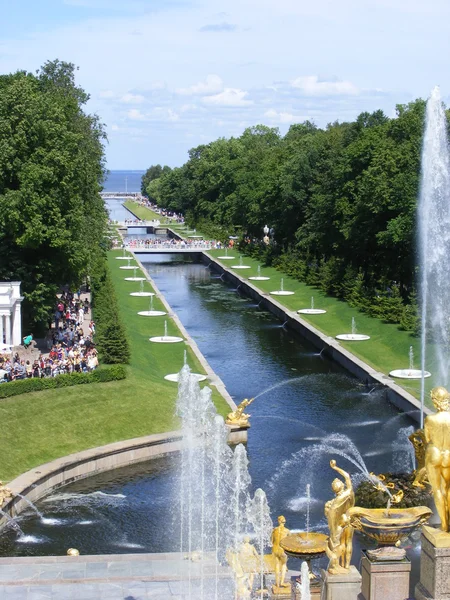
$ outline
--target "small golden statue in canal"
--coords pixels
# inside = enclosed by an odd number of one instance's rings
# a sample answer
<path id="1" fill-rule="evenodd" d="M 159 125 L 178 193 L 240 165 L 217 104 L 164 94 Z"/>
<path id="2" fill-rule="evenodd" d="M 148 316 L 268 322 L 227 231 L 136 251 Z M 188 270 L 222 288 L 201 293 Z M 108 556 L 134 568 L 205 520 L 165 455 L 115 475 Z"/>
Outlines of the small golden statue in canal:
<path id="1" fill-rule="evenodd" d="M 427 473 L 425 463 L 425 459 L 426 443 L 424 431 L 423 429 L 418 429 L 411 434 L 409 438 L 414 448 L 416 463 L 415 478 L 412 485 L 416 487 L 425 488 L 424 482 L 428 482 L 427 477 Z"/>
<path id="2" fill-rule="evenodd" d="M 250 598 L 252 586 L 250 585 L 248 573 L 245 573 L 243 568 L 239 559 L 239 553 L 230 548 L 228 548 L 226 552 L 226 559 L 231 568 L 232 569 L 235 581 L 235 596 L 236 600 L 246 600 Z"/>
<path id="3" fill-rule="evenodd" d="M 436 508 L 441 521 L 440 529 L 445 532 L 449 532 L 450 516 L 450 394 L 444 387 L 436 387 L 431 392 L 431 399 L 438 412 L 426 417 L 424 425 L 425 440 L 427 444 L 425 454 L 425 464 L 429 482 L 432 488 Z"/>
<path id="4" fill-rule="evenodd" d="M 239 561 L 245 574 L 247 575 L 249 587 L 252 589 L 255 574 L 260 571 L 261 565 L 261 559 L 255 547 L 250 542 L 250 537 L 245 535 L 244 540 L 239 549 Z"/>
<path id="5" fill-rule="evenodd" d="M 236 426 L 244 428 L 249 428 L 250 426 L 248 419 L 249 419 L 250 415 L 243 412 L 254 400 L 254 398 L 250 399 L 245 399 L 238 405 L 236 409 L 228 414 L 225 421 L 226 425 Z"/>
<path id="6" fill-rule="evenodd" d="M 272 546 L 272 554 L 274 558 L 275 572 L 275 584 L 272 588 L 272 593 L 275 595 L 286 595 L 286 590 L 291 588 L 290 583 L 285 583 L 285 579 L 287 570 L 287 556 L 280 543 L 283 539 L 290 534 L 290 530 L 285 527 L 286 520 L 284 516 L 280 515 L 278 518 L 278 526 L 273 529 L 271 538 Z"/>
<path id="7" fill-rule="evenodd" d="M 328 568 L 328 572 L 332 574 L 348 573 L 350 569 L 350 564 L 352 553 L 352 547 L 353 529 L 350 523 L 348 512 L 355 504 L 355 497 L 351 480 L 348 473 L 336 466 L 336 460 L 331 460 L 330 465 L 333 469 L 343 476 L 344 482 L 338 478 L 334 479 L 331 487 L 335 494 L 335 498 L 326 502 L 325 507 L 325 515 L 328 521 L 328 525 L 330 533 L 326 553 L 330 561 Z"/>
<path id="8" fill-rule="evenodd" d="M 10 488 L 9 488 L 0 481 L 0 507 L 2 507 L 5 502 L 13 497 L 13 494 Z"/>

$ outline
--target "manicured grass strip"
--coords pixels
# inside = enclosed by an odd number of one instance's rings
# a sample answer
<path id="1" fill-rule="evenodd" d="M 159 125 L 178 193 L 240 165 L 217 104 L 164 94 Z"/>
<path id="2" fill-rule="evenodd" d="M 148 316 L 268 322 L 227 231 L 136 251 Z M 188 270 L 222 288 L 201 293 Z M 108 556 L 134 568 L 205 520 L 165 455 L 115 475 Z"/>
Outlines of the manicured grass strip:
<path id="1" fill-rule="evenodd" d="M 139 219 L 146 220 L 159 220 L 161 223 L 164 217 L 148 208 L 144 206 L 141 206 L 138 202 L 131 200 L 127 200 L 122 204 Z"/>
<path id="2" fill-rule="evenodd" d="M 295 291 L 293 296 L 274 296 L 273 298 L 288 309 L 292 311 L 311 307 L 311 297 L 314 297 L 314 307 L 325 309 L 328 313 L 320 315 L 298 315 L 325 334 L 332 337 L 342 333 L 351 333 L 352 316 L 356 322 L 357 332 L 371 336 L 371 340 L 359 342 L 339 342 L 342 346 L 377 370 L 386 374 L 395 369 L 409 368 L 409 347 L 413 346 L 415 361 L 415 368 L 420 369 L 420 340 L 408 332 L 400 330 L 398 325 L 385 323 L 378 319 L 366 315 L 351 307 L 345 302 L 329 296 L 316 288 L 309 286 L 270 267 L 261 267 L 261 274 L 270 277 L 269 281 L 250 281 L 264 293 L 280 289 L 281 279 L 283 279 L 284 290 Z M 239 276 L 245 278 L 256 275 L 259 261 L 243 255 L 243 264 L 253 267 L 245 271 L 239 270 L 234 271 Z M 416 397 L 420 397 L 420 380 L 405 380 L 394 380 L 406 390 Z M 440 384 L 433 376 L 426 380 L 426 400 L 430 408 L 429 394 L 430 388 Z M 428 360 L 427 368 L 432 374 L 438 370 L 432 359 L 432 348 L 427 351 Z M 221 261 L 224 267 L 230 268 L 231 264 L 239 264 L 239 251 L 233 250 L 232 254 L 237 257 L 235 261 Z M 224 250 L 212 250 L 207 252 L 216 259 L 223 254 Z"/>
<path id="3" fill-rule="evenodd" d="M 176 384 L 163 380 L 164 375 L 179 371 L 183 363 L 183 350 L 187 349 L 189 363 L 193 371 L 202 372 L 201 367 L 189 347 L 184 344 L 153 344 L 147 341 L 151 334 L 162 335 L 166 318 L 169 334 L 179 334 L 172 320 L 167 317 L 147 318 L 138 316 L 137 311 L 148 309 L 148 299 L 129 296 L 130 291 L 139 291 L 140 282 L 127 282 L 122 279 L 133 272 L 118 269 L 127 261 L 114 260 L 123 253 L 120 249 L 109 253 L 109 263 L 123 321 L 128 333 L 131 349 L 131 359 L 125 380 L 108 383 L 79 385 L 73 387 L 34 392 L 5 399 L 0 402 L 0 417 L 2 425 L 2 459 L 0 467 L 0 479 L 8 481 L 31 468 L 64 455 L 113 442 L 176 429 L 179 423 L 173 415 L 177 390 Z M 221 415 L 229 412 L 228 405 L 213 387 L 213 397 Z M 157 298 L 154 303 L 155 309 L 163 308 Z M 146 290 L 150 290 L 150 285 L 144 281 Z"/>

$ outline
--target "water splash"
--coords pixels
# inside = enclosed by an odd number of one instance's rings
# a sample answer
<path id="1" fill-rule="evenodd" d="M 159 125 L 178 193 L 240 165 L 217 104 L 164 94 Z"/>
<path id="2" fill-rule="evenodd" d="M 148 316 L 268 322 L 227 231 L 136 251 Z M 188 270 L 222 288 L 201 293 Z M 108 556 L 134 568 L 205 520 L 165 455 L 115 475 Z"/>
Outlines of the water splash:
<path id="1" fill-rule="evenodd" d="M 351 327 L 351 331 L 352 335 L 355 335 L 357 333 L 356 322 L 354 317 L 352 317 Z"/>
<path id="2" fill-rule="evenodd" d="M 412 370 L 414 369 L 414 353 L 413 346 L 410 346 L 409 353 L 409 369 Z"/>
<path id="3" fill-rule="evenodd" d="M 310 579 L 310 575 L 308 565 L 304 560 L 301 565 L 301 583 L 300 587 L 301 591 L 301 600 L 311 600 Z"/>
<path id="4" fill-rule="evenodd" d="M 265 492 L 259 488 L 255 492 L 254 498 L 250 502 L 248 508 L 248 521 L 253 527 L 257 543 L 257 547 L 260 557 L 260 597 L 264 598 L 264 574 L 265 570 L 264 563 L 264 552 L 266 547 L 271 545 L 271 534 L 273 527 L 272 521 L 270 515 L 270 511 Z"/>
<path id="5" fill-rule="evenodd" d="M 311 309 L 314 309 L 314 297 L 311 297 Z"/>
<path id="6" fill-rule="evenodd" d="M 305 528 L 307 536 L 308 537 L 309 536 L 310 526 L 310 514 L 311 500 L 310 485 L 309 482 L 306 486 L 306 519 Z"/>
<path id="7" fill-rule="evenodd" d="M 427 337 L 433 339 L 437 362 L 437 379 L 441 385 L 447 386 L 450 367 L 450 324 L 448 302 L 450 291 L 450 161 L 447 134 L 447 121 L 445 111 L 441 100 L 439 88 L 435 86 L 427 102 L 425 131 L 423 142 L 421 162 L 421 184 L 418 208 L 418 221 L 421 285 L 421 326 L 422 330 L 421 349 L 421 370 L 425 371 Z M 421 426 L 423 426 L 423 416 L 425 384 L 422 376 L 421 393 Z"/>

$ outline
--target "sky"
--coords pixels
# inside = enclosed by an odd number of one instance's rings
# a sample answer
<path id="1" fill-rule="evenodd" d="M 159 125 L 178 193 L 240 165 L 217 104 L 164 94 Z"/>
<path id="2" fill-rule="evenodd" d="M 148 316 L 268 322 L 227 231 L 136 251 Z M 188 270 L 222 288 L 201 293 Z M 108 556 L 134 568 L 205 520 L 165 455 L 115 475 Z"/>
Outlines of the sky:
<path id="1" fill-rule="evenodd" d="M 20 70 L 35 71 L 48 60 L 58 59 L 74 63 L 78 68 L 77 81 L 91 96 L 85 110 L 98 114 L 107 131 L 106 155 L 109 169 L 144 169 L 156 163 L 180 166 L 188 159 L 188 149 L 221 137 L 239 136 L 247 127 L 259 124 L 278 127 L 283 135 L 291 125 L 308 119 L 323 127 L 329 122 L 352 120 L 361 112 L 382 109 L 389 116 L 395 116 L 395 106 L 428 95 L 437 84 L 447 105 L 450 98 L 448 59 L 450 52 L 450 0 L 27 0 L 0 0 L 0 74 Z"/>

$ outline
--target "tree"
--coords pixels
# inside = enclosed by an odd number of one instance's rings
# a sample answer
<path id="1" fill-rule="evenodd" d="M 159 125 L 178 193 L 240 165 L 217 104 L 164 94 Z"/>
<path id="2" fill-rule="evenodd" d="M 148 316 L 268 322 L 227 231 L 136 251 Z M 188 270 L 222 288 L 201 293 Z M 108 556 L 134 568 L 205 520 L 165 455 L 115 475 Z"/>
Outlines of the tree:
<path id="1" fill-rule="evenodd" d="M 164 174 L 166 174 L 171 171 L 170 167 L 166 166 L 163 167 L 159 164 L 153 165 L 148 168 L 146 172 L 142 177 L 141 184 L 141 193 L 146 196 L 149 194 L 148 188 L 150 183 L 154 180 L 158 179 Z"/>
<path id="2" fill-rule="evenodd" d="M 77 287 L 89 273 L 91 262 L 98 251 L 106 230 L 107 214 L 99 193 L 104 175 L 103 127 L 96 116 L 84 114 L 83 107 L 89 96 L 74 84 L 75 65 L 55 60 L 46 64 L 35 75 L 24 72 L 0 76 L 0 251 L 2 258 L 0 265 L 0 280 L 21 280 L 24 297 L 23 312 L 26 327 L 35 326 L 45 321 L 54 304 L 55 294 L 62 283 Z"/>

